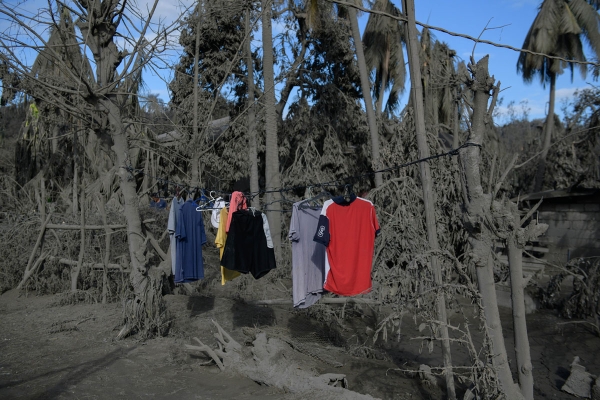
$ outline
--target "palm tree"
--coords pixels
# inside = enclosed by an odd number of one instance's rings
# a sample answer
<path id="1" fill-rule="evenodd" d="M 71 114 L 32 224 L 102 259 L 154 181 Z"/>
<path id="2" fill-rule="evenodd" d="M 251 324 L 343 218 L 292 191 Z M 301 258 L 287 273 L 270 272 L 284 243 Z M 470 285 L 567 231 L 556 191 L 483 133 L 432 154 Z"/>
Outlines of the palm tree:
<path id="1" fill-rule="evenodd" d="M 376 118 L 371 97 L 369 77 L 364 54 L 363 45 L 360 34 L 356 9 L 352 7 L 348 7 L 348 15 L 351 25 L 352 34 L 356 52 L 361 84 L 369 128 L 371 140 L 371 161 L 374 171 L 381 168 L 380 162 L 379 137 Z M 383 184 L 381 172 L 375 175 L 375 186 L 378 187 Z"/>
<path id="2" fill-rule="evenodd" d="M 278 200 L 278 193 L 268 191 L 281 187 L 281 180 L 279 168 L 279 159 L 277 129 L 277 118 L 275 105 L 274 78 L 274 62 L 271 19 L 272 17 L 272 0 L 262 0 L 262 31 L 263 53 L 264 96 L 265 118 L 265 188 L 267 191 L 267 203 Z M 274 247 L 277 259 L 280 259 L 281 249 L 281 216 L 279 212 L 267 212 Z"/>
<path id="3" fill-rule="evenodd" d="M 366 63 L 364 51 L 359 29 L 356 9 L 350 5 L 347 9 L 347 14 L 351 27 L 353 41 L 355 47 L 360 76 L 361 88 L 364 100 L 371 141 L 371 161 L 374 171 L 381 168 L 380 162 L 379 137 L 376 118 L 371 95 L 371 89 L 369 81 L 369 74 Z M 314 27 L 317 15 L 319 11 L 318 0 L 309 0 L 306 5 L 307 21 L 309 27 Z M 378 187 L 383 183 L 382 179 L 382 175 L 379 173 L 375 175 L 375 186 Z M 361 2 L 361 0 L 352 0 L 355 2 Z"/>
<path id="4" fill-rule="evenodd" d="M 544 0 L 540 6 L 539 11 L 526 36 L 522 48 L 528 50 L 551 56 L 556 56 L 575 61 L 586 61 L 583 49 L 582 38 L 590 45 L 596 57 L 600 58 L 600 34 L 599 29 L 600 17 L 596 10 L 598 1 L 572 0 Z M 534 191 L 541 190 L 544 178 L 546 158 L 550 146 L 554 122 L 555 93 L 556 77 L 564 72 L 564 68 L 568 66 L 571 71 L 572 79 L 575 62 L 567 62 L 545 56 L 521 52 L 517 64 L 517 71 L 521 73 L 525 82 L 530 83 L 534 77 L 539 77 L 543 86 L 550 83 L 550 96 L 548 113 L 544 130 L 544 139 L 541 156 L 535 176 Z M 585 65 L 579 64 L 580 73 L 585 77 L 587 70 Z"/>
<path id="5" fill-rule="evenodd" d="M 363 43 L 365 47 L 365 61 L 369 71 L 375 70 L 375 78 L 373 90 L 373 94 L 376 99 L 376 116 L 381 116 L 383 109 L 383 99 L 385 91 L 389 89 L 389 94 L 386 109 L 390 113 L 398 104 L 399 97 L 405 89 L 406 70 L 402 45 L 404 41 L 403 26 L 399 21 L 379 14 L 370 14 L 363 36 Z M 388 0 L 377 0 L 372 9 L 398 16 L 402 13 Z"/>

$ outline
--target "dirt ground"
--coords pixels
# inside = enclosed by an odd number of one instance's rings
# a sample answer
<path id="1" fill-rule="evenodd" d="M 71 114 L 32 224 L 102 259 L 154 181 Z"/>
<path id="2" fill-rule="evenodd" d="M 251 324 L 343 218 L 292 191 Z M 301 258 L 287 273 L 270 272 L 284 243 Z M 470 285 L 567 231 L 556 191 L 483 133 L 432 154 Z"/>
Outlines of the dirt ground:
<path id="1" fill-rule="evenodd" d="M 228 371 L 220 372 L 215 365 L 201 365 L 205 358 L 184 350 L 184 344 L 191 344 L 194 336 L 213 346 L 215 329 L 210 320 L 215 320 L 239 342 L 244 343 L 243 327 L 261 328 L 269 335 L 284 335 L 311 348 L 325 358 L 344 364 L 339 368 L 299 354 L 293 361 L 320 374 L 330 372 L 347 374 L 350 389 L 382 399 L 436 399 L 444 397 L 440 390 L 424 384 L 417 379 L 394 370 L 415 368 L 422 364 L 439 365 L 440 350 L 437 346 L 432 353 L 418 351 L 419 343 L 410 338 L 420 335 L 411 318 L 404 320 L 400 343 L 389 339 L 370 353 L 371 358 L 351 356 L 349 350 L 358 339 L 363 340 L 362 333 L 369 324 L 369 317 L 355 317 L 348 320 L 345 331 L 337 336 L 301 312 L 292 311 L 289 306 L 256 306 L 231 298 L 179 295 L 167 295 L 166 299 L 175 321 L 168 337 L 142 341 L 132 338 L 119 341 L 113 340 L 120 328 L 121 304 L 89 304 L 61 305 L 59 295 L 36 296 L 11 290 L 0 296 L 0 399 L 109 399 L 162 398 L 195 399 L 288 399 L 301 398 L 283 390 L 263 385 Z M 570 399 L 574 398 L 559 390 L 568 376 L 570 363 L 576 355 L 592 374 L 600 375 L 600 339 L 582 324 L 557 325 L 563 322 L 550 311 L 539 311 L 528 316 L 528 321 L 537 399 Z M 512 346 L 512 326 L 509 309 L 502 309 L 503 325 L 510 359 Z M 457 346 L 453 348 L 453 361 L 457 365 L 467 362 L 464 348 Z"/>

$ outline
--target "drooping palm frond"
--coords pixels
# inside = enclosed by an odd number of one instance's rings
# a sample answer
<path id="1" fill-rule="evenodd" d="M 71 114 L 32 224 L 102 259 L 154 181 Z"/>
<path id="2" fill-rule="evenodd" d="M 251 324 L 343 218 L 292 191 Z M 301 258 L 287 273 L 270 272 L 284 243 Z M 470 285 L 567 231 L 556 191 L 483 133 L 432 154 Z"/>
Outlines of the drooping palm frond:
<path id="1" fill-rule="evenodd" d="M 318 0 L 307 0 L 305 5 L 306 19 L 306 23 L 309 29 L 314 29 L 318 27 L 319 17 L 319 9 Z"/>
<path id="2" fill-rule="evenodd" d="M 454 64 L 454 59 L 456 52 L 449 47 L 446 43 L 436 41 L 433 47 L 432 58 L 432 62 L 430 68 L 432 75 L 432 85 L 437 93 L 439 114 L 439 121 L 449 125 L 454 112 L 454 99 L 452 91 L 456 82 L 456 70 Z"/>
<path id="3" fill-rule="evenodd" d="M 590 2 L 596 4 L 595 6 L 583 0 L 571 0 L 569 3 L 569 7 L 577 21 L 582 33 L 582 37 L 596 54 L 600 54 L 600 32 L 599 28 L 600 24 L 600 15 L 595 10 L 600 2 Z"/>
<path id="4" fill-rule="evenodd" d="M 522 48 L 528 50 L 553 56 L 557 56 L 577 61 L 585 61 L 586 59 L 583 49 L 582 39 L 586 41 L 596 55 L 600 55 L 600 17 L 596 11 L 594 2 L 590 2 L 583 0 L 544 0 L 540 6 L 539 11 L 525 38 Z M 543 84 L 549 82 L 550 77 L 562 74 L 564 68 L 568 66 L 573 77 L 574 63 L 567 63 L 540 55 L 521 52 L 517 64 L 517 71 L 522 74 L 524 81 L 531 82 L 537 75 Z M 587 68 L 580 63 L 579 67 L 581 74 L 585 77 Z"/>

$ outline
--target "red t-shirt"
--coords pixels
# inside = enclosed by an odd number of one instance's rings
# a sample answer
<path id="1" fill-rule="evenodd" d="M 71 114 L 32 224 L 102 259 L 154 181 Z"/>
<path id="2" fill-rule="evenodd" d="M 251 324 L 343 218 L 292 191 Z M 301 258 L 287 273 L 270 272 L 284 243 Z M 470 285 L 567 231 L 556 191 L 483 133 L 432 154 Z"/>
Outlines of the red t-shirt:
<path id="1" fill-rule="evenodd" d="M 340 295 L 349 296 L 367 293 L 372 289 L 371 275 L 374 246 L 374 240 L 380 229 L 373 204 L 365 199 L 353 196 L 349 203 L 340 198 L 336 198 L 326 201 L 322 210 L 314 240 L 326 246 L 325 275 L 324 290 Z"/>

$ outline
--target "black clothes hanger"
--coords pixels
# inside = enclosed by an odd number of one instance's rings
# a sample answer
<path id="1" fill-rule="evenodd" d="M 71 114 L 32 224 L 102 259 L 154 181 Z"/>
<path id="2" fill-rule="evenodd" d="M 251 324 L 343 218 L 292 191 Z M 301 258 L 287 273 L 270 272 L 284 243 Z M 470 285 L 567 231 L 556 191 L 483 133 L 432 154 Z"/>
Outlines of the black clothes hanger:
<path id="1" fill-rule="evenodd" d="M 333 197 L 330 192 L 326 191 L 327 190 L 323 190 L 315 196 L 312 197 L 308 199 L 304 200 L 300 203 L 299 207 L 303 209 L 306 209 L 311 207 L 311 202 L 313 207 L 317 207 L 321 205 L 316 201 L 323 198 L 325 198 L 329 199 Z"/>
<path id="2" fill-rule="evenodd" d="M 344 193 L 343 197 L 345 201 L 349 203 L 355 195 L 353 192 L 352 185 L 350 184 L 346 184 L 344 187 Z"/>
<path id="3" fill-rule="evenodd" d="M 202 194 L 202 193 L 201 189 L 196 187 L 195 189 L 194 187 L 194 191 L 192 196 L 192 200 L 195 201 L 201 198 Z"/>

